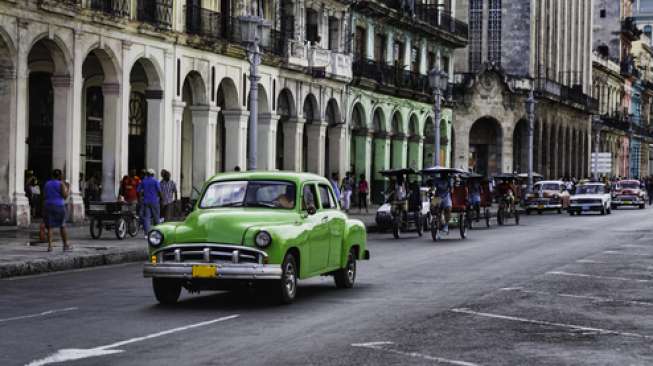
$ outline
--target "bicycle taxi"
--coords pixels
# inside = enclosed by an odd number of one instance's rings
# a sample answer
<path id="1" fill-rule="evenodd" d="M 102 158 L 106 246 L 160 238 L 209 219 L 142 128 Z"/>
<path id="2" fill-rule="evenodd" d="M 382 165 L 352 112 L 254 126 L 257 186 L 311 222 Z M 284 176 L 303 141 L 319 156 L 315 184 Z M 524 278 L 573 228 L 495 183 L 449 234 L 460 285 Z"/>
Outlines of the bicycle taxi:
<path id="1" fill-rule="evenodd" d="M 416 183 L 416 179 L 411 182 L 409 178 L 417 176 L 417 172 L 412 169 L 383 170 L 378 173 L 390 180 L 390 186 L 387 195 L 387 201 L 391 204 L 392 227 L 393 235 L 395 239 L 399 239 L 402 232 L 414 230 L 420 236 L 422 236 L 422 205 L 419 185 Z"/>
<path id="2" fill-rule="evenodd" d="M 432 167 L 421 171 L 424 180 L 430 188 L 429 192 L 431 221 L 430 226 L 432 239 L 436 241 L 441 239 L 440 234 L 449 234 L 449 225 L 458 226 L 461 239 L 465 239 L 467 235 L 467 231 L 469 224 L 467 213 L 469 205 L 467 185 L 464 182 L 464 176 L 466 173 L 462 170 L 454 168 Z"/>
<path id="3" fill-rule="evenodd" d="M 506 224 L 508 220 L 514 220 L 515 224 L 519 226 L 520 220 L 520 215 L 517 206 L 520 200 L 521 194 L 521 190 L 519 186 L 519 177 L 517 174 L 505 173 L 494 176 L 498 201 L 499 205 L 497 212 L 497 221 L 500 226 L 502 226 Z"/>
<path id="4" fill-rule="evenodd" d="M 100 239 L 103 230 L 113 230 L 117 239 L 124 240 L 128 234 L 133 238 L 138 234 L 140 220 L 136 211 L 136 205 L 118 201 L 119 202 L 90 202 L 86 215 L 91 218 L 89 228 L 92 239 Z"/>
<path id="5" fill-rule="evenodd" d="M 473 227 L 473 222 L 479 222 L 483 219 L 486 227 L 489 228 L 490 224 L 491 214 L 490 209 L 492 205 L 492 193 L 490 189 L 490 185 L 488 179 L 484 176 L 474 173 L 469 173 L 464 177 L 468 185 L 470 206 L 468 214 L 470 224 L 469 226 L 471 230 Z"/>

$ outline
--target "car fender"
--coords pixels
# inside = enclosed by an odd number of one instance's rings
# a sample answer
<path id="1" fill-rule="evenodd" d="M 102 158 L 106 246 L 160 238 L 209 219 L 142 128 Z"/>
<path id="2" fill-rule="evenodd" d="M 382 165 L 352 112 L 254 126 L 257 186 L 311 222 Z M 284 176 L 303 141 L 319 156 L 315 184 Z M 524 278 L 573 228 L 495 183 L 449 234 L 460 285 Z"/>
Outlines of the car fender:
<path id="1" fill-rule="evenodd" d="M 358 246 L 358 260 L 362 260 L 366 259 L 365 255 L 367 248 L 366 241 L 367 243 L 367 234 L 364 223 L 360 220 L 348 219 L 345 224 L 345 228 L 343 237 L 343 241 L 340 264 L 341 269 L 345 267 L 348 259 L 348 254 L 352 247 L 356 245 Z"/>
<path id="2" fill-rule="evenodd" d="M 270 225 L 263 225 L 253 226 L 248 229 L 243 238 L 243 245 L 247 246 L 256 247 L 255 240 L 255 236 L 261 231 L 267 231 L 273 240 L 269 247 L 263 249 L 268 255 L 268 264 L 281 264 L 286 254 L 292 247 L 298 250 L 300 258 L 300 278 L 305 275 L 304 269 L 307 268 L 306 264 L 309 258 L 309 252 L 307 249 L 309 234 L 312 227 L 307 223 L 296 223 L 292 224 Z"/>

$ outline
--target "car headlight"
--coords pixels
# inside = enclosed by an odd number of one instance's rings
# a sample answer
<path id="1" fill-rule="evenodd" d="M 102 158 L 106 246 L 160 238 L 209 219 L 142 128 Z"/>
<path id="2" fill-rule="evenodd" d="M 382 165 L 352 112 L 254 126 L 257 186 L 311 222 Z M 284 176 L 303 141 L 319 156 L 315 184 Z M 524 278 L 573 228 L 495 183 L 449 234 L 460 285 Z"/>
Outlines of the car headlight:
<path id="1" fill-rule="evenodd" d="M 163 234 L 158 230 L 152 230 L 148 235 L 148 242 L 150 246 L 156 247 L 160 246 L 163 242 L 164 238 Z"/>
<path id="2" fill-rule="evenodd" d="M 258 247 L 262 248 L 266 248 L 267 247 L 271 244 L 272 239 L 269 233 L 265 231 L 261 231 L 256 234 L 255 239 L 255 243 Z"/>

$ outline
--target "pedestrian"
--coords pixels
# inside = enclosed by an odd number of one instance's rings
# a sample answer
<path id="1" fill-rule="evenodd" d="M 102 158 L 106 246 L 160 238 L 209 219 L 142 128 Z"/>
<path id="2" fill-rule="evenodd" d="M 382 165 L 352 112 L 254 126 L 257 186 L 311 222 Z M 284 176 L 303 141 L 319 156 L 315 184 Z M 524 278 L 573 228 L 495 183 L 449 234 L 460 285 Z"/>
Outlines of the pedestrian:
<path id="1" fill-rule="evenodd" d="M 333 172 L 330 179 L 330 182 L 336 196 L 337 201 L 340 202 L 341 198 L 341 193 L 339 187 L 339 183 L 338 185 L 339 179 L 337 172 Z"/>
<path id="2" fill-rule="evenodd" d="M 82 195 L 82 200 L 85 208 L 89 207 L 88 206 L 87 198 L 86 194 L 87 188 L 87 182 L 86 182 L 84 173 L 79 173 L 79 179 L 78 186 L 81 197 Z"/>
<path id="3" fill-rule="evenodd" d="M 141 182 L 141 180 L 136 174 L 136 169 L 131 169 L 129 176 L 123 177 L 120 188 L 121 194 L 126 202 L 129 204 L 137 204 L 139 199 L 139 195 L 137 189 Z"/>
<path id="4" fill-rule="evenodd" d="M 649 205 L 653 205 L 653 176 L 650 176 L 647 181 L 647 185 L 646 188 L 648 195 L 649 201 Z"/>
<path id="5" fill-rule="evenodd" d="M 178 193 L 177 188 L 175 182 L 171 180 L 171 175 L 169 171 L 163 169 L 161 172 L 162 180 L 161 178 L 160 184 L 162 195 L 162 200 L 161 204 L 163 217 L 166 222 L 171 221 L 174 216 L 174 204 L 178 197 Z"/>
<path id="6" fill-rule="evenodd" d="M 369 192 L 369 185 L 366 179 L 364 174 L 360 174 L 360 179 L 358 185 L 358 191 L 359 199 L 358 204 L 359 208 L 359 212 L 362 212 L 362 207 L 365 207 L 366 213 L 369 213 L 368 208 L 367 199 Z"/>
<path id="7" fill-rule="evenodd" d="M 342 182 L 341 187 L 343 205 L 343 209 L 348 213 L 351 205 L 351 195 L 352 197 L 354 183 L 350 172 L 347 172 L 345 177 Z"/>
<path id="8" fill-rule="evenodd" d="M 34 175 L 30 179 L 29 188 L 30 196 L 30 206 L 33 210 L 32 213 L 33 217 L 37 217 L 41 216 L 41 209 L 42 205 L 41 200 L 41 191 L 38 179 Z"/>
<path id="9" fill-rule="evenodd" d="M 44 185 L 45 211 L 45 223 L 47 230 L 48 247 L 47 251 L 50 252 L 53 250 L 52 239 L 52 228 L 59 228 L 64 245 L 63 250 L 68 252 L 71 248 L 67 241 L 67 235 L 65 227 L 65 221 L 66 213 L 65 200 L 68 196 L 68 186 L 62 180 L 62 172 L 59 168 L 52 171 L 51 179 Z"/>
<path id="10" fill-rule="evenodd" d="M 143 220 L 143 225 L 146 238 L 151 224 L 158 225 L 160 216 L 161 189 L 159 181 L 154 178 L 156 173 L 152 168 L 146 171 L 146 175 L 138 188 L 142 204 Z"/>

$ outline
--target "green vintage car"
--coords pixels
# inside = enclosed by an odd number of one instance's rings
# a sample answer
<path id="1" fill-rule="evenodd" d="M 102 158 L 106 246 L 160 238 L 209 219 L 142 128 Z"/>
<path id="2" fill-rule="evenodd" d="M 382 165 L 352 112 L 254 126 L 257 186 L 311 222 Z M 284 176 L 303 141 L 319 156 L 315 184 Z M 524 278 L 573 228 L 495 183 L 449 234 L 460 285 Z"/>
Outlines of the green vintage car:
<path id="1" fill-rule="evenodd" d="M 144 276 L 152 279 L 154 294 L 161 304 L 171 304 L 177 302 L 182 287 L 191 292 L 206 290 L 236 290 L 245 286 L 264 287 L 283 303 L 291 303 L 297 294 L 297 280 L 322 275 L 333 275 L 338 288 L 352 288 L 356 277 L 356 261 L 370 259 L 366 244 L 366 231 L 362 222 L 349 219 L 339 208 L 336 198 L 328 179 L 312 174 L 283 172 L 248 172 L 220 174 L 207 181 L 193 211 L 183 222 L 172 222 L 159 225 L 148 233 L 149 260 L 144 266 Z"/>

